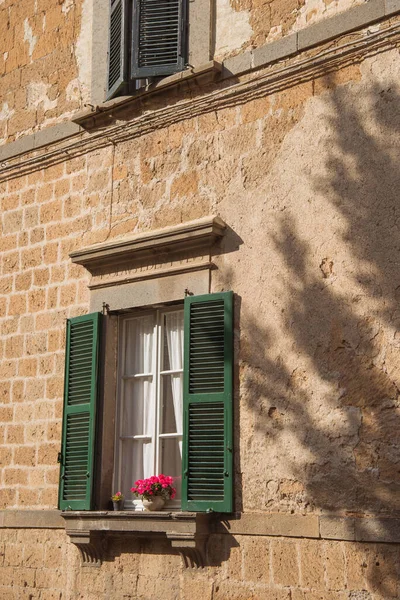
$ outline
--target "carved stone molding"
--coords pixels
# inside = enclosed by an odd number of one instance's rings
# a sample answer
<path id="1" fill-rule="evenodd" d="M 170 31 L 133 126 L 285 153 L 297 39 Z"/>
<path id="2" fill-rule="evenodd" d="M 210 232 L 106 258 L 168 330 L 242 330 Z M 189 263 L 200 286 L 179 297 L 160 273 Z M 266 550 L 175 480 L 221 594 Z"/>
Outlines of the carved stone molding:
<path id="1" fill-rule="evenodd" d="M 227 227 L 223 220 L 216 216 L 208 216 L 200 219 L 157 230 L 143 232 L 123 239 L 114 240 L 77 250 L 70 254 L 72 262 L 84 266 L 92 276 L 89 285 L 90 292 L 90 310 L 101 311 L 105 305 L 111 312 L 167 302 L 180 301 L 188 294 L 202 294 L 209 293 L 210 281 L 210 270 L 216 268 L 211 259 L 214 245 L 225 234 Z"/>
<path id="2" fill-rule="evenodd" d="M 72 262 L 84 266 L 91 274 L 95 280 L 91 285 L 104 285 L 104 279 L 111 279 L 110 284 L 126 277 L 138 275 L 144 271 L 159 271 L 165 268 L 173 268 L 174 262 L 186 260 L 186 267 L 190 268 L 190 263 L 207 260 L 210 249 L 217 239 L 224 235 L 226 228 L 224 221 L 217 216 L 208 216 L 200 219 L 165 228 L 142 233 L 120 240 L 109 241 L 75 251 L 70 254 Z"/>

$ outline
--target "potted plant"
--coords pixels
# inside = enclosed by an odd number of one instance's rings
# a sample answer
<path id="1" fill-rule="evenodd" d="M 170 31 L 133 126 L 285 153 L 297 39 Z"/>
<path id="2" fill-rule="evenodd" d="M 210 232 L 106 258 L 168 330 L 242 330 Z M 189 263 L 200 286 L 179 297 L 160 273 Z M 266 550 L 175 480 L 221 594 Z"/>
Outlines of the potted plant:
<path id="1" fill-rule="evenodd" d="M 124 502 L 124 497 L 122 493 L 118 491 L 113 495 L 112 495 L 111 499 L 113 503 L 113 510 L 116 511 L 123 510 Z"/>
<path id="2" fill-rule="evenodd" d="M 137 497 L 141 497 L 145 511 L 152 511 L 161 510 L 165 504 L 166 501 L 174 498 L 176 494 L 176 490 L 173 486 L 173 478 L 170 476 L 161 475 L 151 477 L 141 480 L 137 480 L 131 490 Z"/>

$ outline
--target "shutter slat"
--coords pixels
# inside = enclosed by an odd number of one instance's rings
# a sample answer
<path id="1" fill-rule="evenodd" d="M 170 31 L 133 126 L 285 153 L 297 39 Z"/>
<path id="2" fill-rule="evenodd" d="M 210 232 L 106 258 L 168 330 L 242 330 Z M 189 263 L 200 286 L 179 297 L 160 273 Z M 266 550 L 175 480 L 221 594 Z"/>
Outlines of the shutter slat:
<path id="1" fill-rule="evenodd" d="M 95 425 L 95 414 L 97 391 L 99 344 L 99 335 L 100 313 L 88 315 L 68 320 L 67 325 L 65 380 L 63 425 L 59 497 L 59 509 L 83 510 L 92 508 L 93 461 L 94 457 Z"/>
<path id="2" fill-rule="evenodd" d="M 233 297 L 231 291 L 207 296 L 189 297 L 185 299 L 185 345 L 184 368 L 184 437 L 182 502 L 183 510 L 232 512 L 233 471 L 232 450 L 232 317 Z"/>
<path id="3" fill-rule="evenodd" d="M 134 31 L 132 42 L 132 61 L 131 70 L 133 78 L 157 76 L 172 74 L 184 69 L 184 46 L 183 25 L 186 13 L 185 0 L 137 0 L 134 4 L 134 21 L 133 25 Z"/>

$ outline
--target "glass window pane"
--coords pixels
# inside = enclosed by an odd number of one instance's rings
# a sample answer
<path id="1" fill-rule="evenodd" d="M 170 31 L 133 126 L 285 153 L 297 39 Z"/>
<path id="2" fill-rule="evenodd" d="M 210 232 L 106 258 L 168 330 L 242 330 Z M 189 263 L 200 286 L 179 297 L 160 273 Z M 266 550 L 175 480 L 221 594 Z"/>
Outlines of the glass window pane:
<path id="1" fill-rule="evenodd" d="M 153 377 L 123 380 L 122 384 L 123 394 L 123 404 L 121 418 L 121 429 L 122 435 L 154 435 L 154 419 L 155 401 L 153 391 Z"/>
<path id="2" fill-rule="evenodd" d="M 166 313 L 164 317 L 163 364 L 162 370 L 174 370 L 183 369 L 183 334 L 184 314 L 182 310 L 178 312 Z"/>
<path id="3" fill-rule="evenodd" d="M 153 475 L 153 448 L 152 444 L 139 440 L 123 440 L 121 444 L 121 454 L 120 458 L 121 470 L 121 491 L 124 495 L 126 500 L 136 499 L 130 491 L 136 480 L 145 478 Z"/>
<path id="4" fill-rule="evenodd" d="M 154 328 L 154 315 L 148 315 L 148 316 L 127 320 L 125 324 L 125 356 L 124 375 L 129 375 L 152 372 L 153 364 Z"/>
<path id="5" fill-rule="evenodd" d="M 183 379 L 183 374 L 171 375 L 167 374 L 162 376 L 162 408 L 161 433 L 182 433 L 182 426 L 183 414 L 182 407 L 183 403 L 182 399 Z"/>
<path id="6" fill-rule="evenodd" d="M 165 439 L 161 439 L 161 451 L 162 453 L 161 470 L 164 475 L 172 476 L 174 479 L 174 486 L 177 490 L 177 494 L 175 500 L 181 498 L 181 455 L 182 441 L 178 438 L 167 438 Z"/>

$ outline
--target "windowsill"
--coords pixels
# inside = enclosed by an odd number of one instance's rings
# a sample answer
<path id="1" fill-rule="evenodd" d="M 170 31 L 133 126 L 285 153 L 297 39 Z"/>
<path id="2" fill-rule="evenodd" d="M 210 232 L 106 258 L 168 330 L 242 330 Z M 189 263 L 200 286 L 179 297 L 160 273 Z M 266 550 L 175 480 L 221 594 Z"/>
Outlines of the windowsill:
<path id="1" fill-rule="evenodd" d="M 195 82 L 202 85 L 211 81 L 222 72 L 222 64 L 215 61 L 211 61 L 203 65 L 196 67 L 191 67 L 185 70 L 163 78 L 145 87 L 138 90 L 132 95 L 119 97 L 109 100 L 91 108 L 80 112 L 74 116 L 71 120 L 82 127 L 86 130 L 90 130 L 105 123 L 109 124 L 114 118 L 113 111 L 118 111 L 122 108 L 131 108 L 139 100 L 146 96 L 157 93 L 171 87 L 176 87 L 185 82 Z"/>
<path id="2" fill-rule="evenodd" d="M 161 511 L 147 512 L 126 511 L 67 511 L 60 513 L 66 524 L 66 532 L 70 539 L 80 550 L 83 564 L 100 565 L 106 545 L 108 536 L 116 536 L 129 534 L 139 538 L 157 537 L 166 538 L 171 542 L 171 548 L 178 549 L 187 567 L 202 566 L 204 562 L 204 548 L 207 537 L 212 530 L 214 515 L 205 513 Z"/>

